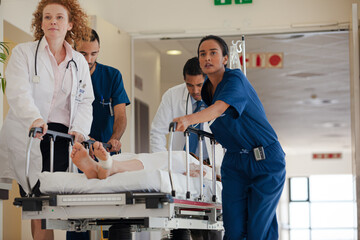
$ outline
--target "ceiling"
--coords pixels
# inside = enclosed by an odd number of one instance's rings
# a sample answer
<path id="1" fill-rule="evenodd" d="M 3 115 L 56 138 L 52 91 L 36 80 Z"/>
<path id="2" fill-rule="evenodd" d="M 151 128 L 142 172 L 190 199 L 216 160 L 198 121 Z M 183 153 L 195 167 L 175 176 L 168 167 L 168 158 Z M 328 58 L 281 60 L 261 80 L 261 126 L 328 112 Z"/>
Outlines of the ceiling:
<path id="1" fill-rule="evenodd" d="M 246 53 L 255 53 L 283 52 L 283 68 L 247 68 L 247 76 L 257 92 L 264 106 L 268 118 L 278 135 L 280 141 L 287 152 L 298 151 L 314 152 L 325 151 L 331 152 L 338 151 L 349 151 L 351 146 L 350 97 L 349 54 L 348 31 L 337 31 L 335 32 L 307 33 L 294 35 L 288 34 L 246 36 Z M 191 38 L 187 39 L 160 39 L 137 40 L 135 41 L 145 41 L 161 54 L 161 73 L 162 93 L 170 87 L 183 82 L 182 75 L 182 68 L 187 59 L 196 56 L 197 46 L 200 38 Z M 166 51 L 173 49 L 181 50 L 183 54 L 179 56 L 172 56 L 166 55 Z M 224 37 L 230 47 L 232 40 L 240 40 L 242 36 Z"/>

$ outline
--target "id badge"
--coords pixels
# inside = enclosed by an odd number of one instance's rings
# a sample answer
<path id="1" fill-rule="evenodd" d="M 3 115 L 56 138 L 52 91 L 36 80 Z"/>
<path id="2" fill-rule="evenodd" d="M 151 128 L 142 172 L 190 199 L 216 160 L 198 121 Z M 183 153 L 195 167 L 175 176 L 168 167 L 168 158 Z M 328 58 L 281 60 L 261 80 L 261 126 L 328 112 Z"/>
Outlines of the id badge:
<path id="1" fill-rule="evenodd" d="M 83 99 L 85 92 L 85 85 L 80 88 L 79 89 L 77 92 L 75 99 L 76 102 L 81 102 Z"/>
<path id="2" fill-rule="evenodd" d="M 265 152 L 263 147 L 261 146 L 253 149 L 255 160 L 258 161 L 265 160 Z"/>

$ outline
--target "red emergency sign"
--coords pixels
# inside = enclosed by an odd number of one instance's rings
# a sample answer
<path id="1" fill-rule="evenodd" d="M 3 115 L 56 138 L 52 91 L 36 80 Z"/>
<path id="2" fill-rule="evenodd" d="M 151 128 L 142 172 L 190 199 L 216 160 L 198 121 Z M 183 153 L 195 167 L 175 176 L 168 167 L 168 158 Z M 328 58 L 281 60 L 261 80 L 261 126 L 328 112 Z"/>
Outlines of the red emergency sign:
<path id="1" fill-rule="evenodd" d="M 314 153 L 313 155 L 313 159 L 340 159 L 342 158 L 342 154 L 340 153 Z"/>
<path id="2" fill-rule="evenodd" d="M 283 53 L 246 53 L 246 59 L 245 57 L 246 63 L 246 67 L 249 68 L 282 68 L 283 66 Z M 240 57 L 240 62 L 242 66 L 243 64 L 243 59 L 241 55 Z"/>

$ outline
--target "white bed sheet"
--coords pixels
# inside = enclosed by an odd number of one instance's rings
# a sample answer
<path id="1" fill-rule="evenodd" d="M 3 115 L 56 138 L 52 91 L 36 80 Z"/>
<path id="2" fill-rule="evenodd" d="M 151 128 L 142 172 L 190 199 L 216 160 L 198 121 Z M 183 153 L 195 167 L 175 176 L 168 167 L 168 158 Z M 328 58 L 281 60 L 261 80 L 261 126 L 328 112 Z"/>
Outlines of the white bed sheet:
<path id="1" fill-rule="evenodd" d="M 141 161 L 144 166 L 144 170 L 114 174 L 106 179 L 101 180 L 97 179 L 87 179 L 85 175 L 77 173 L 57 172 L 53 173 L 45 172 L 39 174 L 40 186 L 41 192 L 45 194 L 53 193 L 66 194 L 93 193 L 112 193 L 128 191 L 154 191 L 167 193 L 171 193 L 171 188 L 168 171 L 168 152 L 159 152 L 157 153 L 143 153 L 139 154 L 127 153 L 123 153 L 113 156 L 114 161 L 124 161 L 135 158 Z M 183 174 L 186 170 L 186 153 L 183 151 L 174 151 L 172 154 L 172 162 L 174 190 L 176 191 L 176 197 L 185 199 L 186 189 L 186 176 Z M 212 169 L 204 165 L 204 170 L 206 173 L 204 180 L 204 195 L 206 201 L 210 201 L 213 194 L 211 177 L 212 173 Z M 190 187 L 191 199 L 195 199 L 199 197 L 200 191 L 200 181 L 199 177 L 190 177 Z M 222 187 L 220 182 L 217 182 L 216 193 L 217 197 L 221 202 L 221 191 Z M 198 165 L 199 161 L 190 156 L 190 163 Z"/>
<path id="2" fill-rule="evenodd" d="M 168 171 L 162 170 L 142 170 L 138 171 L 119 173 L 102 180 L 98 179 L 87 179 L 84 174 L 63 172 L 57 172 L 53 173 L 45 172 L 39 174 L 40 186 L 41 192 L 45 194 L 55 193 L 60 194 L 72 194 L 95 193 L 114 193 L 128 191 L 154 191 L 167 193 L 171 193 L 171 188 Z M 172 173 L 175 192 L 176 190 L 176 198 L 185 199 L 186 189 L 186 176 L 179 173 Z M 198 178 L 190 177 L 190 186 L 191 200 L 198 198 L 200 193 L 200 179 Z M 204 179 L 204 193 L 205 201 L 210 202 L 213 194 L 212 183 L 209 179 Z M 217 182 L 216 193 L 218 202 L 221 202 L 221 191 L 222 187 L 220 182 Z"/>

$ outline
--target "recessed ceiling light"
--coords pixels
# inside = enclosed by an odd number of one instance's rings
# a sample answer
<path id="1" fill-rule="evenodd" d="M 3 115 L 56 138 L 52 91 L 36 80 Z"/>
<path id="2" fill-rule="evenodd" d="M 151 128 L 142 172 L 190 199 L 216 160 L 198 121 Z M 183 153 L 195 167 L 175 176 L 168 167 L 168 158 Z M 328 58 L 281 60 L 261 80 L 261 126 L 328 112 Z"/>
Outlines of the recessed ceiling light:
<path id="1" fill-rule="evenodd" d="M 339 128 L 347 126 L 343 123 L 335 122 L 325 122 L 318 125 L 324 128 Z"/>
<path id="2" fill-rule="evenodd" d="M 300 73 L 296 73 L 286 74 L 287 77 L 305 78 L 319 77 L 325 75 L 320 73 L 299 72 Z"/>
<path id="3" fill-rule="evenodd" d="M 169 55 L 180 55 L 183 53 L 179 50 L 168 50 L 166 53 Z"/>

